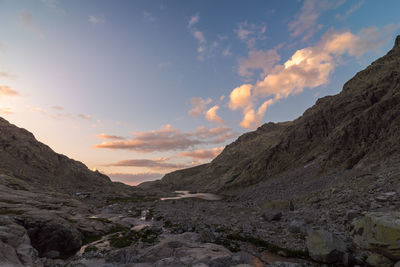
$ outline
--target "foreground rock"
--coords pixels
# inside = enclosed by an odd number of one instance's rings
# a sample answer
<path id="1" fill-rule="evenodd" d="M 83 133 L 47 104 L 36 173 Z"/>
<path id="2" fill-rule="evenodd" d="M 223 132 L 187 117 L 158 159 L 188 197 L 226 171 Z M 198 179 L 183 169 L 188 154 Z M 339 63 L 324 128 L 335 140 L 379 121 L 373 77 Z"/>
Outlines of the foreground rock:
<path id="1" fill-rule="evenodd" d="M 333 234 L 329 232 L 321 230 L 313 231 L 307 236 L 306 245 L 310 254 L 311 258 L 319 262 L 326 263 L 341 263 L 344 254 L 347 250 L 345 243 Z"/>

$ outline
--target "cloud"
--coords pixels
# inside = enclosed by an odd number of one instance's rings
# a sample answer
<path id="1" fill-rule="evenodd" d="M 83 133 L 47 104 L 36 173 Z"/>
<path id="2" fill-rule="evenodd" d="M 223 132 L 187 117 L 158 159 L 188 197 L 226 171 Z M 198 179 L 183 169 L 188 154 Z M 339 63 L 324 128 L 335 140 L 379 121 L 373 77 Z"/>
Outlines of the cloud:
<path id="1" fill-rule="evenodd" d="M 192 158 L 201 160 L 206 159 L 212 159 L 219 155 L 222 151 L 223 151 L 224 147 L 215 147 L 217 148 L 207 149 L 203 149 L 190 151 L 182 152 L 177 155 L 180 157 L 190 157 Z"/>
<path id="2" fill-rule="evenodd" d="M 13 75 L 7 72 L 0 72 L 0 78 L 13 78 L 16 76 L 14 75 Z"/>
<path id="3" fill-rule="evenodd" d="M 145 172 L 143 173 L 108 173 L 107 175 L 114 181 L 122 182 L 123 183 L 134 186 L 146 181 L 151 181 L 159 179 L 163 177 L 165 175 L 162 173 Z"/>
<path id="4" fill-rule="evenodd" d="M 51 108 L 55 110 L 61 111 L 65 109 L 64 108 L 60 106 L 52 106 Z"/>
<path id="5" fill-rule="evenodd" d="M 18 21 L 19 25 L 23 26 L 25 28 L 35 35 L 39 37 L 43 37 L 43 35 L 41 31 L 35 22 L 32 14 L 28 11 L 23 11 L 20 15 Z"/>
<path id="6" fill-rule="evenodd" d="M 316 26 L 317 20 L 322 13 L 330 9 L 336 8 L 343 4 L 346 0 L 305 0 L 301 9 L 301 12 L 296 16 L 295 20 L 289 23 L 289 29 L 292 37 L 303 36 L 303 41 L 307 40 L 314 34 Z"/>
<path id="7" fill-rule="evenodd" d="M 162 62 L 158 64 L 158 67 L 162 69 L 164 69 L 169 67 L 173 64 L 172 63 L 171 61 L 166 61 L 168 62 Z"/>
<path id="8" fill-rule="evenodd" d="M 155 130 L 148 132 L 133 132 L 133 138 L 126 140 L 120 140 L 102 143 L 94 146 L 96 148 L 119 149 L 143 152 L 168 151 L 184 150 L 192 148 L 198 145 L 217 144 L 225 142 L 235 136 L 237 134 L 230 132 L 232 128 L 224 127 L 209 128 L 205 127 L 199 127 L 194 131 L 185 133 L 173 128 L 171 125 L 167 125 L 159 130 Z"/>
<path id="9" fill-rule="evenodd" d="M 253 49 L 257 40 L 265 40 L 266 38 L 265 34 L 267 27 L 263 25 L 250 24 L 246 21 L 238 24 L 237 28 L 234 31 L 239 39 L 243 41 L 247 44 L 250 49 Z"/>
<path id="10" fill-rule="evenodd" d="M 101 134 L 96 135 L 97 138 L 102 139 L 118 140 L 125 140 L 126 138 L 120 136 L 112 135 L 108 135 L 103 133 Z"/>
<path id="11" fill-rule="evenodd" d="M 13 114 L 12 110 L 9 108 L 4 107 L 0 107 L 0 114 L 10 115 Z"/>
<path id="12" fill-rule="evenodd" d="M 207 107 L 208 104 L 212 102 L 212 101 L 210 98 L 204 99 L 200 97 L 196 97 L 191 99 L 192 109 L 187 113 L 191 116 L 197 116 L 202 114 L 206 111 Z"/>
<path id="13" fill-rule="evenodd" d="M 342 32 L 333 31 L 328 31 L 316 45 L 297 50 L 283 65 L 275 65 L 263 79 L 257 81 L 255 85 L 245 84 L 236 88 L 231 92 L 229 106 L 233 110 L 240 108 L 242 109 L 244 117 L 240 125 L 245 128 L 253 129 L 260 125 L 267 108 L 280 99 L 286 98 L 292 95 L 298 94 L 307 88 L 313 88 L 328 84 L 330 80 L 330 76 L 341 60 L 344 55 L 350 56 L 358 58 L 367 52 L 374 50 L 378 50 L 381 46 L 392 38 L 392 33 L 400 28 L 400 23 L 393 25 L 388 25 L 381 29 L 374 27 L 362 29 L 358 34 L 354 34 L 348 31 Z M 255 102 L 259 100 L 264 100 L 263 104 L 257 109 L 254 108 Z"/>
<path id="14" fill-rule="evenodd" d="M 249 84 L 244 84 L 232 90 L 232 91 L 230 95 L 230 101 L 228 105 L 230 109 L 235 110 L 239 108 L 246 109 L 250 106 L 252 105 L 252 93 L 253 85 Z"/>
<path id="15" fill-rule="evenodd" d="M 361 7 L 365 2 L 365 0 L 361 0 L 363 1 L 360 1 L 351 6 L 344 14 L 338 14 L 334 17 L 339 20 L 343 20 L 347 19 L 350 15 L 356 11 L 361 8 Z"/>
<path id="16" fill-rule="evenodd" d="M 249 51 L 247 58 L 241 58 L 238 63 L 239 67 L 238 68 L 238 74 L 241 76 L 249 77 L 253 75 L 253 72 L 249 70 L 262 69 L 264 75 L 269 72 L 272 68 L 280 59 L 280 57 L 275 48 L 267 51 L 253 50 Z"/>
<path id="17" fill-rule="evenodd" d="M 203 33 L 201 31 L 195 30 L 196 31 L 192 31 L 194 32 L 192 33 L 194 37 L 198 40 L 200 44 L 203 43 L 207 42 L 206 41 L 206 40 Z"/>
<path id="18" fill-rule="evenodd" d="M 93 119 L 91 115 L 85 114 L 78 114 L 77 117 L 83 119 L 88 120 L 92 120 Z"/>
<path id="19" fill-rule="evenodd" d="M 194 15 L 189 19 L 188 26 L 189 28 L 194 27 L 192 26 L 199 22 L 200 18 L 198 13 Z"/>
<path id="20" fill-rule="evenodd" d="M 179 169 L 186 168 L 192 166 L 191 164 L 181 163 L 173 163 L 167 162 L 168 158 L 163 158 L 159 159 L 137 159 L 125 160 L 110 164 L 106 166 L 114 166 L 135 167 L 143 167 L 152 170 L 160 170 L 175 169 Z"/>
<path id="21" fill-rule="evenodd" d="M 5 85 L 1 86 L 0 84 L 0 97 L 3 96 L 15 96 L 19 95 L 19 93 L 8 86 L 3 86 Z"/>
<path id="22" fill-rule="evenodd" d="M 216 114 L 219 108 L 219 106 L 217 105 L 215 105 L 206 112 L 205 116 L 207 120 L 215 122 L 221 124 L 225 122 Z"/>
<path id="23" fill-rule="evenodd" d="M 101 24 L 105 23 L 105 20 L 104 15 L 100 15 L 96 16 L 94 15 L 90 15 L 88 21 L 94 25 Z"/>
<path id="24" fill-rule="evenodd" d="M 223 56 L 231 56 L 232 54 L 231 49 L 231 45 L 230 45 L 224 49 L 222 53 Z"/>
<path id="25" fill-rule="evenodd" d="M 144 11 L 143 14 L 143 18 L 148 21 L 150 22 L 154 22 L 156 21 L 156 17 L 154 17 L 151 13 Z"/>

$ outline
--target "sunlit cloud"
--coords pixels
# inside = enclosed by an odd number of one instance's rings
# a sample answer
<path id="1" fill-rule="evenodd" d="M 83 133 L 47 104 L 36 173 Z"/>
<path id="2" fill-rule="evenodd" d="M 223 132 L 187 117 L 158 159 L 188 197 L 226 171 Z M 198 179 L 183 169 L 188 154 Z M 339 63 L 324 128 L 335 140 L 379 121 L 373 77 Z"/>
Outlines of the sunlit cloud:
<path id="1" fill-rule="evenodd" d="M 151 181 L 159 179 L 163 177 L 164 175 L 163 173 L 149 172 L 145 172 L 141 173 L 107 173 L 108 176 L 114 181 L 122 182 L 123 183 L 134 186 L 146 181 Z"/>
<path id="2" fill-rule="evenodd" d="M 189 28 L 194 27 L 192 26 L 199 22 L 200 18 L 199 14 L 198 13 L 194 15 L 189 19 L 188 26 Z"/>
<path id="3" fill-rule="evenodd" d="M 221 124 L 225 122 L 217 115 L 217 110 L 218 112 L 219 107 L 220 106 L 216 105 L 212 107 L 206 112 L 205 117 L 208 121 L 212 121 Z"/>
<path id="4" fill-rule="evenodd" d="M 77 117 L 83 119 L 88 120 L 92 120 L 93 118 L 91 115 L 87 114 L 78 114 Z"/>
<path id="5" fill-rule="evenodd" d="M 15 96 L 19 95 L 19 93 L 11 88 L 12 87 L 6 86 L 1 86 L 0 84 L 0 97 L 3 96 Z"/>
<path id="6" fill-rule="evenodd" d="M 119 136 L 113 135 L 109 135 L 102 133 L 95 136 L 100 139 L 113 140 L 125 140 L 126 138 Z"/>
<path id="7" fill-rule="evenodd" d="M 192 109 L 187 113 L 191 116 L 197 116 L 203 114 L 204 114 L 207 109 L 207 105 L 211 103 L 212 102 L 211 98 L 204 99 L 200 97 L 195 97 L 191 99 Z"/>
<path id="8" fill-rule="evenodd" d="M 0 114 L 10 115 L 14 113 L 11 109 L 11 108 L 4 107 L 0 107 Z"/>
<path id="9" fill-rule="evenodd" d="M 222 52 L 222 55 L 225 56 L 231 56 L 232 54 L 231 49 L 231 45 L 227 46 Z"/>
<path id="10" fill-rule="evenodd" d="M 217 127 L 215 128 L 199 127 L 194 132 L 182 132 L 174 128 L 170 125 L 167 125 L 159 130 L 155 130 L 148 132 L 133 132 L 133 138 L 128 140 L 121 140 L 101 143 L 93 147 L 98 148 L 117 149 L 132 150 L 142 152 L 169 151 L 186 150 L 194 147 L 198 145 L 217 144 L 226 142 L 236 136 L 236 133 L 232 133 L 230 127 Z"/>
<path id="11" fill-rule="evenodd" d="M 301 9 L 301 11 L 292 22 L 289 23 L 289 28 L 292 37 L 302 36 L 303 41 L 307 40 L 313 35 L 317 28 L 321 28 L 321 25 L 317 25 L 317 20 L 321 14 L 330 9 L 336 8 L 343 4 L 346 0 L 305 0 Z"/>
<path id="12" fill-rule="evenodd" d="M 249 51 L 247 58 L 243 58 L 239 59 L 238 66 L 238 74 L 241 76 L 249 77 L 253 75 L 253 70 L 258 69 L 262 69 L 262 75 L 267 74 L 280 59 L 280 57 L 275 48 L 267 51 L 253 50 Z"/>
<path id="13" fill-rule="evenodd" d="M 35 35 L 39 37 L 43 37 L 43 35 L 40 29 L 37 25 L 34 19 L 32 14 L 28 11 L 24 10 L 20 15 L 18 20 L 18 24 L 25 28 Z"/>
<path id="14" fill-rule="evenodd" d="M 189 162 L 189 164 L 183 163 L 171 163 L 166 161 L 169 159 L 163 158 L 159 159 L 133 159 L 120 161 L 115 163 L 109 164 L 106 166 L 133 167 L 139 167 L 146 168 L 152 170 L 164 170 L 179 169 L 186 168 L 192 166 Z"/>
<path id="15" fill-rule="evenodd" d="M 180 157 L 190 157 L 196 159 L 202 160 L 207 159 L 212 159 L 219 155 L 222 151 L 223 151 L 224 147 L 215 147 L 217 148 L 207 149 L 203 149 L 188 151 L 182 152 L 177 155 Z"/>
<path id="16" fill-rule="evenodd" d="M 240 108 L 243 112 L 244 117 L 240 125 L 245 128 L 253 129 L 259 126 L 261 123 L 267 108 L 279 100 L 302 92 L 306 88 L 314 88 L 328 84 L 330 80 L 330 76 L 341 61 L 342 56 L 346 55 L 359 58 L 367 52 L 378 49 L 391 38 L 393 32 L 400 28 L 400 24 L 389 25 L 381 29 L 374 27 L 362 29 L 358 34 L 354 34 L 348 31 L 342 32 L 333 31 L 328 31 L 316 45 L 297 50 L 283 65 L 275 65 L 263 79 L 257 81 L 255 85 L 248 84 L 244 84 L 232 90 L 230 97 L 229 107 L 233 110 Z M 254 108 L 255 102 L 263 99 L 264 102 L 258 108 Z"/>
<path id="17" fill-rule="evenodd" d="M 94 16 L 96 15 L 90 15 L 88 19 L 88 21 L 94 25 L 101 24 L 105 23 L 105 20 L 104 15 L 100 15 Z"/>

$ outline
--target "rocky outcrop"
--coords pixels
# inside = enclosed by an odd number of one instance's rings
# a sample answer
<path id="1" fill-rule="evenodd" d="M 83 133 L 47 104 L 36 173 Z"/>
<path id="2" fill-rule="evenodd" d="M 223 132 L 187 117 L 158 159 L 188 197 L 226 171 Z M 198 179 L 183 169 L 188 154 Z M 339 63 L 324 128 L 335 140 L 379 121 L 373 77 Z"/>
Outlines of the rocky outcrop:
<path id="1" fill-rule="evenodd" d="M 371 162 L 387 157 L 399 151 L 400 145 L 397 138 L 400 134 L 400 53 L 399 36 L 392 50 L 384 56 L 374 62 L 364 70 L 358 73 L 344 85 L 341 93 L 334 96 L 327 96 L 320 99 L 299 118 L 291 122 L 281 123 L 268 123 L 253 132 L 245 134 L 233 143 L 227 146 L 221 154 L 210 163 L 204 165 L 167 174 L 161 181 L 143 185 L 143 187 L 162 187 L 168 189 L 215 191 L 228 193 L 236 188 L 241 188 L 267 180 L 275 176 L 312 166 L 312 171 L 303 171 L 302 175 L 308 175 L 309 179 L 333 172 L 367 165 Z"/>
<path id="2" fill-rule="evenodd" d="M 362 218 L 355 223 L 353 233 L 354 237 L 354 241 L 360 248 L 367 249 L 374 252 L 396 261 L 400 261 L 400 246 L 399 242 L 400 238 L 400 212 L 372 212 L 370 213 L 366 213 L 363 218 Z"/>
<path id="3" fill-rule="evenodd" d="M 343 256 L 347 249 L 346 244 L 341 240 L 333 234 L 327 231 L 320 230 L 316 230 L 309 233 L 306 240 L 306 245 L 310 254 L 311 258 L 319 262 L 328 263 L 341 263 Z"/>

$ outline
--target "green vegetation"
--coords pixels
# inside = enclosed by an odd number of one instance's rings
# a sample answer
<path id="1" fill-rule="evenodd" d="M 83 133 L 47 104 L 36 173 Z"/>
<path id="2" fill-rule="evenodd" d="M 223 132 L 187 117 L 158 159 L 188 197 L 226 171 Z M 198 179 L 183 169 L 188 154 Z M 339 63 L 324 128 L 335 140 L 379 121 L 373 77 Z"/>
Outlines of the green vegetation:
<path id="1" fill-rule="evenodd" d="M 88 236 L 84 236 L 83 241 L 82 239 L 82 244 L 85 245 L 99 240 L 103 237 L 100 235 L 96 235 L 90 236 L 90 235 Z"/>
<path id="2" fill-rule="evenodd" d="M 155 243 L 158 237 L 161 232 L 162 231 L 158 229 L 156 230 L 150 227 L 146 227 L 139 231 L 131 231 L 120 233 L 122 232 L 116 233 L 110 237 L 109 242 L 110 240 L 110 245 L 116 248 L 121 248 L 129 246 L 133 243 L 136 243 L 140 241 L 146 243 Z"/>
<path id="3" fill-rule="evenodd" d="M 86 247 L 84 251 L 86 253 L 98 251 L 98 248 L 95 246 L 90 245 Z"/>
<path id="4" fill-rule="evenodd" d="M 265 209 L 289 209 L 290 205 L 290 201 L 288 200 L 276 200 L 274 201 L 270 201 L 265 203 L 264 206 Z"/>

